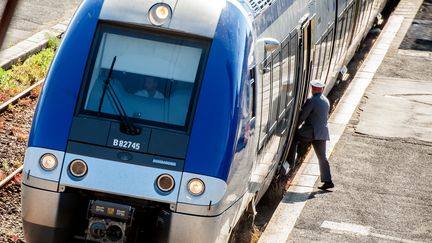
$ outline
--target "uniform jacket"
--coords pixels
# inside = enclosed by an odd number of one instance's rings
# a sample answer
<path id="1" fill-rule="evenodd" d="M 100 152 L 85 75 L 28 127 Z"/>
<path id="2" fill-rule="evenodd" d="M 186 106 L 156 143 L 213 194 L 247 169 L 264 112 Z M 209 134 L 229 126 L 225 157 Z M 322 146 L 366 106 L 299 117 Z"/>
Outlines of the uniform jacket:
<path id="1" fill-rule="evenodd" d="M 319 93 L 314 95 L 306 101 L 302 108 L 299 118 L 299 124 L 305 123 L 303 125 L 299 130 L 299 134 L 304 137 L 308 138 L 312 140 L 329 140 L 328 118 L 330 105 L 328 100 L 323 94 Z"/>

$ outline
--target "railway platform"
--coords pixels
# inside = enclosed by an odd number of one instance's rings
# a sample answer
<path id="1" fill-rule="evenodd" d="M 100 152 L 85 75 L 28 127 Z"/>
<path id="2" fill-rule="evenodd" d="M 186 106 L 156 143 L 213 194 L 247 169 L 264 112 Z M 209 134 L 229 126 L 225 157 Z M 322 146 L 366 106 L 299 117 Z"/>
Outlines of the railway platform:
<path id="1" fill-rule="evenodd" d="M 432 35 L 424 32 L 419 37 L 418 23 L 431 23 L 431 13 L 423 13 L 431 10 L 420 0 L 401 0 L 385 26 L 371 51 L 351 82 L 349 87 L 338 105 L 329 122 L 331 137 L 328 150 L 335 187 L 328 191 L 321 191 L 316 188 L 320 185 L 318 162 L 312 150 L 308 155 L 261 237 L 259 243 L 276 242 L 432 242 L 432 137 L 432 49 Z M 420 43 L 425 44 L 420 48 L 416 45 Z"/>
<path id="2" fill-rule="evenodd" d="M 82 0 L 70 0 L 66 1 L 48 0 L 26 0 L 19 3 L 15 12 L 3 43 L 0 48 L 0 67 L 6 69 L 21 60 L 23 60 L 28 56 L 42 49 L 46 44 L 50 37 L 59 36 L 64 33 L 69 23 L 72 16 Z M 4 2 L 0 2 L 0 9 L 3 9 Z"/>

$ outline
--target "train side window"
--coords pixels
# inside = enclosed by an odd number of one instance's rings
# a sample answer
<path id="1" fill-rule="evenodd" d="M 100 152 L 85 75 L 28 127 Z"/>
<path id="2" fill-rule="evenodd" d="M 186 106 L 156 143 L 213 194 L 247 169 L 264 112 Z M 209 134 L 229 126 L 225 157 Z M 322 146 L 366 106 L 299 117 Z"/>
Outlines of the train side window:
<path id="1" fill-rule="evenodd" d="M 326 42 L 324 43 L 326 46 L 326 52 L 324 56 L 323 57 L 323 66 L 320 79 L 323 81 L 325 81 L 327 76 L 328 70 L 330 63 L 330 55 L 332 46 L 333 34 L 333 27 L 328 33 L 326 38 Z"/>
<path id="2" fill-rule="evenodd" d="M 366 26 L 368 22 L 370 17 L 371 17 L 372 10 L 373 8 L 373 2 L 372 0 L 368 0 L 367 3 L 368 6 L 367 7 L 365 14 L 366 16 L 364 20 L 364 25 Z"/>
<path id="3" fill-rule="evenodd" d="M 272 131 L 276 124 L 276 123 L 278 116 L 278 106 L 280 91 L 280 50 L 272 54 L 272 82 L 271 80 L 272 85 L 271 90 L 272 90 L 271 95 L 271 108 L 270 123 L 269 121 L 270 127 L 270 132 Z"/>
<path id="4" fill-rule="evenodd" d="M 368 8 L 369 10 L 370 1 L 368 0 L 364 0 L 362 4 L 363 5 L 362 16 L 363 14 L 361 22 L 362 24 L 362 28 L 364 28 L 366 23 Z"/>
<path id="5" fill-rule="evenodd" d="M 362 29 L 364 29 L 366 27 L 369 16 L 369 14 L 372 4 L 370 0 L 365 0 L 364 7 L 364 12 L 363 14 L 364 16 L 362 20 Z"/>
<path id="6" fill-rule="evenodd" d="M 329 35 L 328 37 L 328 32 L 327 30 L 324 37 L 323 35 L 323 39 L 321 43 L 321 47 L 320 62 L 320 69 L 318 73 L 317 74 L 317 78 L 321 78 L 322 72 L 324 71 L 325 67 L 326 57 L 329 52 L 328 43 Z"/>
<path id="7" fill-rule="evenodd" d="M 314 62 L 312 72 L 313 78 L 315 78 L 317 77 L 317 73 L 319 61 L 320 44 L 319 46 L 319 44 L 320 40 L 319 40 L 315 43 L 314 47 L 315 45 L 314 56 L 314 60 L 313 58 Z"/>
<path id="8" fill-rule="evenodd" d="M 351 34 L 352 36 L 357 25 L 359 25 L 358 21 L 357 23 L 356 20 L 356 9 L 353 3 L 353 6 L 351 8 L 351 22 L 353 23 L 351 27 Z"/>
<path id="9" fill-rule="evenodd" d="M 285 109 L 289 88 L 289 58 L 289 42 L 285 42 L 282 47 L 281 54 L 281 69 L 282 73 L 281 80 L 281 87 L 282 91 L 281 92 L 279 105 L 280 117 L 283 116 Z"/>
<path id="10" fill-rule="evenodd" d="M 347 9 L 345 13 L 345 26 L 343 34 L 344 35 L 343 40 L 342 52 L 342 56 L 344 55 L 347 49 L 349 38 L 349 32 L 351 28 L 351 20 L 350 16 L 352 8 L 351 7 Z"/>
<path id="11" fill-rule="evenodd" d="M 259 148 L 262 148 L 267 138 L 268 129 L 268 125 L 270 110 L 270 106 L 271 102 L 270 98 L 271 94 L 271 74 L 270 70 L 272 61 L 270 55 L 263 63 L 263 72 L 261 86 L 261 96 L 262 100 L 261 105 L 261 118 L 260 129 Z"/>
<path id="12" fill-rule="evenodd" d="M 344 47 L 345 51 L 348 50 L 350 43 L 351 45 L 350 41 L 352 34 L 353 21 L 354 15 L 353 17 L 354 10 L 353 12 L 354 6 L 354 4 L 351 4 L 351 6 L 348 10 L 347 15 L 347 29 L 345 35 L 346 35 L 345 40 L 345 45 Z"/>
<path id="13" fill-rule="evenodd" d="M 251 98 L 251 105 L 250 103 L 251 111 L 251 118 L 255 118 L 256 116 L 256 89 L 255 72 L 256 68 L 255 67 L 250 70 L 250 80 Z"/>
<path id="14" fill-rule="evenodd" d="M 322 70 L 323 62 L 323 58 L 325 54 L 326 48 L 325 48 L 326 46 L 324 45 L 326 40 L 326 36 L 323 35 L 319 44 L 318 43 L 319 53 L 317 53 L 318 57 L 317 68 L 315 77 L 318 78 L 320 77 L 320 74 Z"/>
<path id="15" fill-rule="evenodd" d="M 361 0 L 360 2 L 360 6 L 358 16 L 359 16 L 358 19 L 357 23 L 356 23 L 358 27 L 357 27 L 356 31 L 357 35 L 363 28 L 363 22 L 365 14 L 366 6 L 366 0 Z"/>
<path id="16" fill-rule="evenodd" d="M 287 108 L 294 97 L 294 86 L 296 81 L 297 73 L 297 68 L 298 42 L 298 38 L 296 33 L 291 39 L 290 43 L 289 56 L 289 78 L 287 102 Z"/>
<path id="17" fill-rule="evenodd" d="M 342 17 L 341 16 L 338 20 L 337 27 L 335 48 L 336 48 L 335 54 L 336 62 L 337 64 L 340 60 L 340 51 L 342 44 L 342 33 L 344 21 L 343 22 L 344 18 Z"/>
<path id="18" fill-rule="evenodd" d="M 345 11 L 343 19 L 343 25 L 341 30 L 341 34 L 340 41 L 341 39 L 339 53 L 339 58 L 342 58 L 344 53 L 344 48 L 346 40 L 346 36 L 348 21 L 347 22 L 348 17 L 347 16 Z"/>

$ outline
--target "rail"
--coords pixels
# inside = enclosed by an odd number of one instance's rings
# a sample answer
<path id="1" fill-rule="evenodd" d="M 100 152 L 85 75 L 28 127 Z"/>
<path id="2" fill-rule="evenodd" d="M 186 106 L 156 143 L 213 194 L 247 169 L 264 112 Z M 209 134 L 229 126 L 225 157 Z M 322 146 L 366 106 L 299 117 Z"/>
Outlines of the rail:
<path id="1" fill-rule="evenodd" d="M 37 87 L 43 84 L 44 80 L 40 80 L 15 96 L 4 103 L 0 105 L 0 114 L 6 111 L 10 105 L 17 103 L 19 100 L 30 95 L 31 91 Z M 23 165 L 20 166 L 20 167 L 15 170 L 5 178 L 4 179 L 0 181 L 0 189 L 7 184 L 18 174 L 23 170 Z"/>
<path id="2" fill-rule="evenodd" d="M 4 179 L 1 181 L 0 182 L 0 189 L 7 184 L 19 173 L 23 170 L 23 165 L 21 166 L 14 171 Z"/>
<path id="3" fill-rule="evenodd" d="M 9 106 L 9 105 L 17 103 L 18 101 L 19 100 L 29 95 L 33 89 L 37 87 L 43 83 L 44 81 L 45 80 L 40 80 L 17 95 L 10 99 L 4 103 L 0 105 L 0 113 L 1 113 L 7 110 Z"/>

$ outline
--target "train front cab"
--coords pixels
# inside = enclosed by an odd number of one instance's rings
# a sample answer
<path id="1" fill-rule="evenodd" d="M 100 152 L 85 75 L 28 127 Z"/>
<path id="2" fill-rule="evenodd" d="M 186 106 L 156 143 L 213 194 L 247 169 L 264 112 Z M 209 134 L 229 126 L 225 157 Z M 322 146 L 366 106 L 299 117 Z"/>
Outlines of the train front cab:
<path id="1" fill-rule="evenodd" d="M 26 242 L 73 242 L 77 241 L 100 242 L 225 242 L 243 202 L 251 167 L 247 152 L 251 150 L 242 127 L 250 127 L 250 107 L 242 108 L 241 104 L 250 104 L 247 92 L 248 59 L 250 55 L 251 39 L 250 27 L 241 9 L 230 2 L 219 6 L 216 0 L 213 5 L 205 1 L 179 1 L 170 23 L 175 26 L 176 18 L 193 2 L 200 14 L 178 30 L 151 27 L 136 20 L 134 16 L 118 14 L 118 1 L 107 0 L 103 1 L 84 1 L 69 27 L 49 72 L 36 110 L 25 158 L 22 192 L 23 224 Z M 137 10 L 125 3 L 126 12 L 142 11 L 143 17 L 156 0 Z M 203 31 L 201 35 L 185 34 L 197 30 Z M 208 27 L 202 30 L 202 24 L 208 22 Z"/>

